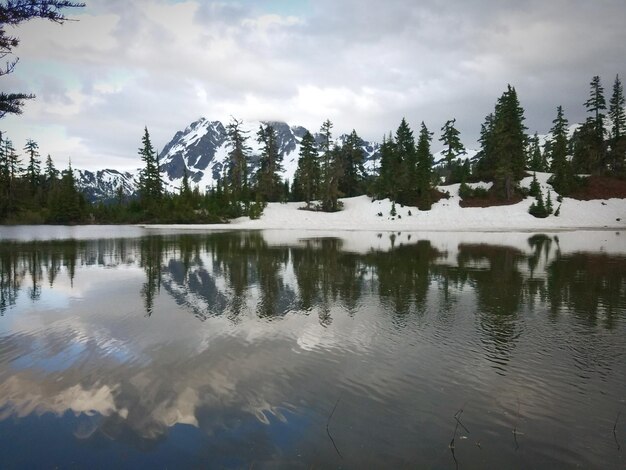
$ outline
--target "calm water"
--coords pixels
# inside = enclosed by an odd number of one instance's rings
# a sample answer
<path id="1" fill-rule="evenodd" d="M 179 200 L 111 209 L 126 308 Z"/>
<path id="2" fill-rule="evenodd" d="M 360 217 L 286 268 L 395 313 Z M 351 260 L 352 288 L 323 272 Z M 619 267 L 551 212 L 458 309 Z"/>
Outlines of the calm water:
<path id="1" fill-rule="evenodd" d="M 135 228 L 18 228 L 0 228 L 0 468 L 189 468 L 521 468 L 626 468 L 626 232 L 589 232 L 554 234 L 344 234 L 322 238 L 317 233 L 269 232 L 264 233 L 158 234 Z"/>

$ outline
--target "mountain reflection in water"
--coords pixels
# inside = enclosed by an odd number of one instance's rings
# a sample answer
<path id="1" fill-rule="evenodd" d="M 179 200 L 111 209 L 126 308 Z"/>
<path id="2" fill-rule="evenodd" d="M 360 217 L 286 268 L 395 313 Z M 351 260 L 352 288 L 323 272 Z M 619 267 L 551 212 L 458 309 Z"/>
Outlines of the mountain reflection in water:
<path id="1" fill-rule="evenodd" d="M 626 414 L 626 320 L 626 252 L 562 251 L 559 236 L 527 235 L 522 243 L 496 245 L 460 237 L 446 249 L 436 239 L 413 234 L 378 234 L 386 248 L 350 249 L 350 239 L 311 236 L 276 242 L 259 232 L 151 235 L 128 238 L 13 241 L 0 242 L 0 437 L 0 458 L 10 467 L 49 465 L 88 465 L 96 456 L 103 466 L 206 466 L 219 468 L 340 466 L 349 468 L 396 467 L 543 468 L 577 466 L 608 469 L 624 464 L 620 438 L 626 430 L 617 413 Z M 35 455 L 26 451 L 30 441 L 56 436 Z M 456 433 L 454 416 L 461 408 L 464 428 Z M 454 456 L 448 447 L 454 431 Z"/>

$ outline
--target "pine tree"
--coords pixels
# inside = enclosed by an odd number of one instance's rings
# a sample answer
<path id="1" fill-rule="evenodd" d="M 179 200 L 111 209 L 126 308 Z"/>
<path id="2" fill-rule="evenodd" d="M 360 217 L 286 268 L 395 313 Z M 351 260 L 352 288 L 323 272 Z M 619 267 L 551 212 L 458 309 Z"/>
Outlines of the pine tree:
<path id="1" fill-rule="evenodd" d="M 10 140 L 5 138 L 1 143 L 2 149 L 0 157 L 1 162 L 0 167 L 4 197 L 3 206 L 4 216 L 11 215 L 17 212 L 18 207 L 17 194 L 18 177 L 22 172 L 21 161 L 18 154 L 15 151 L 13 144 Z"/>
<path id="2" fill-rule="evenodd" d="M 184 171 L 182 183 L 180 189 L 180 195 L 183 199 L 184 200 L 188 202 L 190 200 L 192 192 L 189 183 L 188 171 L 186 167 L 185 166 Z"/>
<path id="3" fill-rule="evenodd" d="M 41 164 L 39 160 L 38 144 L 31 139 L 28 139 L 24 150 L 29 158 L 29 163 L 26 172 L 31 194 L 34 194 L 37 190 L 39 186 L 41 178 Z"/>
<path id="4" fill-rule="evenodd" d="M 547 170 L 544 167 L 544 157 L 542 154 L 537 133 L 535 133 L 534 136 L 529 139 L 528 156 L 528 168 L 533 171 L 538 171 L 542 172 Z"/>
<path id="5" fill-rule="evenodd" d="M 430 209 L 431 201 L 431 195 L 433 174 L 432 169 L 433 159 L 430 148 L 430 143 L 432 139 L 432 133 L 430 133 L 424 123 L 422 121 L 416 149 L 416 157 L 417 161 L 416 168 L 416 189 L 420 207 Z"/>
<path id="6" fill-rule="evenodd" d="M 317 197 L 320 177 L 320 170 L 317 150 L 314 137 L 307 131 L 301 140 L 298 164 L 294 181 L 294 184 L 299 190 L 303 196 L 306 203 L 306 207 L 310 208 L 311 201 Z"/>
<path id="7" fill-rule="evenodd" d="M 551 170 L 553 174 L 552 184 L 556 191 L 561 195 L 567 195 L 571 191 L 573 182 L 573 174 L 567 159 L 568 147 L 568 140 L 567 136 L 568 122 L 564 115 L 562 106 L 557 106 L 557 116 L 553 122 L 553 126 L 551 130 L 551 153 L 552 161 Z"/>
<path id="8" fill-rule="evenodd" d="M 352 197 L 361 194 L 361 187 L 364 177 L 365 172 L 363 164 L 364 156 L 362 148 L 362 141 L 354 129 L 348 136 L 345 143 L 342 148 L 342 161 L 344 162 L 343 177 L 341 178 L 339 190 L 347 197 Z"/>
<path id="9" fill-rule="evenodd" d="M 226 178 L 231 196 L 233 202 L 240 202 L 249 203 L 249 198 L 248 173 L 249 171 L 249 154 L 250 150 L 247 144 L 248 137 L 246 132 L 242 130 L 243 122 L 233 118 L 227 127 L 227 137 L 230 150 L 228 157 L 227 172 Z"/>
<path id="10" fill-rule="evenodd" d="M 341 155 L 339 149 L 332 147 L 332 131 L 333 125 L 331 121 L 327 119 L 322 125 L 320 129 L 320 134 L 321 140 L 320 149 L 322 153 L 321 158 L 321 197 L 322 209 L 325 211 L 336 211 L 338 208 L 339 189 L 338 188 L 342 167 L 340 159 Z"/>
<path id="11" fill-rule="evenodd" d="M 70 161 L 67 169 L 62 172 L 62 176 L 59 185 L 55 186 L 51 194 L 50 203 L 50 214 L 52 222 L 65 224 L 79 222 L 82 218 L 82 213 L 81 206 L 83 203 L 82 195 L 77 190 L 72 166 Z"/>
<path id="12" fill-rule="evenodd" d="M 539 183 L 536 177 L 536 173 L 533 173 L 533 178 L 530 184 L 529 191 L 529 195 L 535 197 L 536 197 L 540 194 L 541 190 Z"/>
<path id="13" fill-rule="evenodd" d="M 613 92 L 609 104 L 609 116 L 612 122 L 611 141 L 611 149 L 609 161 L 611 167 L 614 173 L 619 174 L 624 173 L 626 154 L 626 116 L 624 108 L 625 102 L 622 83 L 617 75 L 615 81 L 613 88 Z"/>
<path id="14" fill-rule="evenodd" d="M 606 102 L 604 96 L 604 89 L 601 84 L 599 76 L 594 76 L 590 84 L 590 94 L 589 98 L 584 104 L 588 112 L 593 114 L 587 119 L 593 122 L 593 126 L 598 137 L 601 142 L 604 138 L 606 131 L 604 127 L 604 119 L 605 115 L 602 111 L 606 110 Z"/>
<path id="15" fill-rule="evenodd" d="M 282 164 L 283 156 L 279 153 L 278 144 L 278 138 L 274 127 L 267 123 L 265 126 L 261 125 L 257 134 L 257 141 L 262 144 L 260 167 L 257 173 L 257 188 L 259 196 L 262 201 L 277 201 L 281 199 L 283 190 L 280 173 L 284 170 Z"/>
<path id="16" fill-rule="evenodd" d="M 494 139 L 494 127 L 495 117 L 492 112 L 485 117 L 485 121 L 481 126 L 479 141 L 481 148 L 477 156 L 476 172 L 477 176 L 481 178 L 493 180 L 493 176 L 496 165 L 496 159 Z"/>
<path id="17" fill-rule="evenodd" d="M 508 86 L 496 105 L 493 132 L 494 155 L 496 160 L 495 171 L 493 175 L 494 186 L 506 200 L 511 199 L 516 183 L 524 176 L 525 158 L 525 151 L 527 139 L 525 132 L 526 128 L 523 124 L 524 118 L 524 112 L 519 102 L 515 88 Z"/>
<path id="18" fill-rule="evenodd" d="M 414 136 L 405 118 L 403 118 L 396 132 L 394 150 L 396 163 L 399 164 L 399 173 L 394 174 L 399 187 L 399 202 L 405 203 L 409 203 L 415 193 L 417 166 L 417 156 Z"/>
<path id="19" fill-rule="evenodd" d="M 142 146 L 138 152 L 144 164 L 144 167 L 140 175 L 139 186 L 139 191 L 142 202 L 145 206 L 154 206 L 161 199 L 162 195 L 160 172 L 157 155 L 151 142 L 147 127 L 145 127 L 142 139 Z"/>
<path id="20" fill-rule="evenodd" d="M 8 0 L 0 4 L 0 59 L 4 59 L 12 54 L 13 49 L 17 47 L 20 42 L 18 38 L 6 33 L 6 26 L 16 27 L 20 24 L 35 18 L 47 19 L 56 23 L 62 23 L 67 19 L 61 11 L 65 8 L 83 7 L 85 3 L 77 3 L 66 0 Z M 33 99 L 35 95 L 23 93 L 10 93 L 0 92 L 0 119 L 7 114 L 20 114 L 25 100 Z M 12 73 L 19 59 L 7 60 L 5 67 L 0 68 L 0 76 Z"/>
<path id="21" fill-rule="evenodd" d="M 548 191 L 545 207 L 547 214 L 548 215 L 552 214 L 553 210 L 553 208 L 551 196 L 551 192 L 549 191 Z"/>
<path id="22" fill-rule="evenodd" d="M 398 186 L 397 182 L 401 169 L 401 162 L 398 157 L 398 154 L 395 150 L 395 143 L 390 132 L 389 137 L 383 136 L 383 141 L 380 150 L 380 166 L 378 180 L 377 184 L 380 197 L 387 197 L 396 202 L 398 195 Z"/>
<path id="23" fill-rule="evenodd" d="M 446 181 L 450 183 L 451 169 L 453 160 L 457 158 L 460 155 L 466 154 L 466 150 L 460 140 L 460 132 L 455 127 L 456 118 L 447 121 L 441 129 L 442 134 L 439 141 L 443 142 L 444 148 L 442 152 L 446 162 L 447 173 Z"/>
<path id="24" fill-rule="evenodd" d="M 612 130 L 611 134 L 612 138 L 616 140 L 622 137 L 626 128 L 626 116 L 624 108 L 625 100 L 623 92 L 623 87 L 619 75 L 617 75 L 614 82 L 613 91 L 609 104 L 609 114 L 612 124 Z"/>
<path id="25" fill-rule="evenodd" d="M 46 181 L 49 182 L 55 181 L 58 177 L 59 173 L 54 164 L 50 155 L 48 155 L 46 159 L 45 173 Z"/>

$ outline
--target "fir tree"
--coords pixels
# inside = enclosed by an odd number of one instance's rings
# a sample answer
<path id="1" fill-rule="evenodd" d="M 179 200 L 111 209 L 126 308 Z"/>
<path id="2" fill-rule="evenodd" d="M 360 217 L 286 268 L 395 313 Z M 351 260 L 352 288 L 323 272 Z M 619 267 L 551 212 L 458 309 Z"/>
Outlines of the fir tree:
<path id="1" fill-rule="evenodd" d="M 19 39 L 6 33 L 6 25 L 14 28 L 22 23 L 35 18 L 47 19 L 56 23 L 62 23 L 67 19 L 62 12 L 62 9 L 69 8 L 83 7 L 85 3 L 77 3 L 66 0 L 8 0 L 0 4 L 0 59 L 4 59 L 10 56 L 12 52 L 19 44 Z M 10 93 L 0 92 L 0 119 L 7 114 L 20 114 L 25 100 L 34 98 L 33 94 L 19 93 Z M 12 73 L 19 59 L 7 60 L 5 67 L 0 67 L 0 76 Z"/>
<path id="2" fill-rule="evenodd" d="M 0 188 L 2 201 L 0 204 L 0 217 L 4 217 L 15 214 L 18 208 L 17 194 L 18 180 L 19 176 L 22 172 L 21 161 L 11 141 L 5 138 L 4 140 L 0 140 Z"/>
<path id="3" fill-rule="evenodd" d="M 246 132 L 242 130 L 242 121 L 233 118 L 227 127 L 227 137 L 230 150 L 228 157 L 227 173 L 226 177 L 229 187 L 229 191 L 234 201 L 238 201 L 248 203 L 249 199 L 248 173 L 249 171 L 249 154 L 250 150 L 247 144 L 248 137 Z"/>
<path id="4" fill-rule="evenodd" d="M 145 206 L 153 205 L 161 199 L 162 195 L 160 172 L 157 156 L 151 141 L 147 127 L 145 127 L 142 139 L 142 146 L 138 152 L 144 165 L 144 167 L 140 175 L 139 186 L 139 191 L 142 202 Z"/>
<path id="5" fill-rule="evenodd" d="M 264 126 L 260 126 L 257 136 L 257 141 L 262 144 L 260 167 L 257 173 L 258 194 L 262 201 L 280 201 L 283 191 L 280 174 L 283 169 L 282 164 L 283 156 L 279 153 L 278 144 L 278 138 L 274 126 L 267 124 Z"/>
<path id="6" fill-rule="evenodd" d="M 420 207 L 430 209 L 431 201 L 432 179 L 433 174 L 432 169 L 433 159 L 430 148 L 430 143 L 432 139 L 432 133 L 430 133 L 424 123 L 422 121 L 416 149 L 416 157 L 417 161 L 416 168 L 416 189 Z"/>
<path id="7" fill-rule="evenodd" d="M 180 189 L 180 196 L 181 196 L 183 200 L 188 202 L 191 198 L 192 192 L 189 183 L 188 169 L 185 166 L 184 170 L 182 183 Z"/>
<path id="8" fill-rule="evenodd" d="M 415 191 L 417 167 L 417 159 L 415 141 L 413 134 L 405 118 L 403 118 L 396 132 L 394 150 L 396 162 L 399 164 L 399 172 L 394 175 L 399 186 L 399 202 L 408 203 L 411 199 Z"/>
<path id="9" fill-rule="evenodd" d="M 542 154 L 537 133 L 535 133 L 534 136 L 529 139 L 528 156 L 528 168 L 533 171 L 538 171 L 542 172 L 546 170 L 544 166 L 544 157 Z"/>
<path id="10" fill-rule="evenodd" d="M 541 191 L 539 183 L 536 177 L 536 173 L 533 173 L 533 178 L 530 184 L 529 191 L 529 195 L 535 197 L 539 195 Z"/>
<path id="11" fill-rule="evenodd" d="M 624 172 L 626 153 L 626 117 L 624 107 L 625 101 L 622 83 L 617 75 L 615 81 L 613 88 L 613 92 L 609 104 L 609 116 L 612 122 L 611 139 L 611 149 L 609 161 L 611 167 L 614 173 L 621 174 Z"/>
<path id="12" fill-rule="evenodd" d="M 76 223 L 82 219 L 82 209 L 81 207 L 84 203 L 82 196 L 77 190 L 73 170 L 70 162 L 67 169 L 62 174 L 60 184 L 55 187 L 51 195 L 50 209 L 51 221 L 55 223 L 63 223 L 61 224 Z"/>
<path id="13" fill-rule="evenodd" d="M 553 210 L 553 208 L 551 196 L 551 192 L 549 190 L 547 194 L 545 208 L 548 215 L 552 214 Z"/>
<path id="14" fill-rule="evenodd" d="M 495 171 L 493 175 L 494 186 L 506 200 L 511 199 L 516 183 L 524 176 L 525 158 L 525 151 L 527 139 L 525 132 L 526 128 L 523 124 L 524 118 L 524 112 L 519 102 L 515 88 L 508 86 L 496 105 L 493 129 L 493 139 L 495 162 Z"/>
<path id="15" fill-rule="evenodd" d="M 298 164 L 294 181 L 294 186 L 299 189 L 305 200 L 308 209 L 311 201 L 317 197 L 320 175 L 320 170 L 317 151 L 314 137 L 307 131 L 304 135 L 301 141 Z"/>
<path id="16" fill-rule="evenodd" d="M 448 174 L 446 179 L 449 183 L 452 164 L 453 160 L 457 158 L 460 155 L 466 154 L 466 150 L 460 140 L 460 132 L 455 127 L 456 118 L 447 121 L 441 129 L 442 134 L 439 140 L 443 143 L 444 147 L 442 153 L 445 159 Z"/>
<path id="17" fill-rule="evenodd" d="M 58 177 L 59 173 L 54 164 L 52 159 L 50 155 L 48 155 L 46 159 L 45 172 L 46 181 L 48 182 L 55 181 Z"/>
<path id="18" fill-rule="evenodd" d="M 611 135 L 613 139 L 617 140 L 623 136 L 626 126 L 626 117 L 624 109 L 625 101 L 622 84 L 618 74 L 614 81 L 613 92 L 609 104 L 609 114 L 612 124 L 612 130 Z"/>
<path id="19" fill-rule="evenodd" d="M 41 164 L 39 160 L 38 144 L 31 139 L 28 139 L 24 150 L 29 158 L 29 163 L 26 170 L 26 174 L 32 195 L 36 192 L 39 186 L 41 177 Z"/>
<path id="20" fill-rule="evenodd" d="M 553 173 L 552 185 L 560 195 L 566 195 L 571 191 L 573 182 L 573 174 L 567 159 L 568 147 L 568 141 L 567 134 L 568 122 L 564 115 L 562 106 L 557 106 L 557 116 L 553 122 L 553 126 L 551 130 L 551 152 L 552 162 L 551 169 Z"/>
<path id="21" fill-rule="evenodd" d="M 336 211 L 338 208 L 338 203 L 339 191 L 338 187 L 342 169 L 340 160 L 341 156 L 339 149 L 332 147 L 332 131 L 333 125 L 331 121 L 327 119 L 322 125 L 320 129 L 320 134 L 321 140 L 320 149 L 322 153 L 321 158 L 321 197 L 322 209 L 325 211 Z"/>
<path id="22" fill-rule="evenodd" d="M 340 190 L 346 197 L 352 197 L 361 194 L 361 187 L 364 177 L 365 172 L 363 164 L 364 156 L 363 151 L 361 147 L 362 141 L 354 129 L 348 136 L 345 143 L 342 148 L 342 160 L 344 164 L 343 175 L 340 182 Z"/>
<path id="23" fill-rule="evenodd" d="M 392 201 L 396 201 L 398 196 L 398 187 L 397 180 L 401 170 L 401 162 L 398 157 L 398 154 L 395 150 L 395 143 L 390 132 L 388 137 L 384 136 L 380 151 L 380 165 L 378 181 L 378 191 L 380 197 L 389 197 Z"/>
<path id="24" fill-rule="evenodd" d="M 590 84 L 590 94 L 589 98 L 584 104 L 588 112 L 593 114 L 587 119 L 593 122 L 593 126 L 598 137 L 602 141 L 606 132 L 604 125 L 604 119 L 605 115 L 603 112 L 606 108 L 606 102 L 604 96 L 604 89 L 601 84 L 599 76 L 594 76 Z"/>
<path id="25" fill-rule="evenodd" d="M 495 116 L 492 112 L 485 117 L 485 121 L 481 126 L 479 141 L 481 148 L 477 156 L 476 172 L 478 177 L 486 179 L 493 179 L 493 174 L 496 164 L 496 159 L 494 139 L 495 136 L 494 131 Z"/>

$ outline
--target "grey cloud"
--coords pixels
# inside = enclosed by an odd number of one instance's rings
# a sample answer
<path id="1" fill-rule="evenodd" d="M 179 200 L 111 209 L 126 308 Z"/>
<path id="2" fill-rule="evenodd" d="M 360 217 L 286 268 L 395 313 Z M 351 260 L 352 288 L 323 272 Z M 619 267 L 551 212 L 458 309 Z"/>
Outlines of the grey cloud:
<path id="1" fill-rule="evenodd" d="M 415 128 L 422 120 L 436 132 L 446 120 L 456 116 L 464 141 L 474 146 L 482 121 L 509 82 L 516 87 L 526 112 L 528 131 L 547 132 L 557 105 L 563 105 L 571 122 L 585 119 L 584 106 L 590 77 L 599 73 L 608 92 L 616 73 L 626 77 L 622 45 L 626 40 L 626 32 L 621 23 L 626 7 L 622 0 L 597 2 L 557 0 L 550 2 L 536 0 L 410 1 L 317 0 L 301 11 L 297 22 L 282 21 L 265 30 L 251 21 L 263 14 L 277 14 L 258 3 L 206 2 L 176 4 L 176 18 L 154 17 L 155 5 L 167 5 L 162 2 L 110 2 L 98 0 L 90 4 L 83 14 L 113 14 L 119 16 L 107 37 L 112 43 L 89 43 L 71 23 L 49 32 L 50 39 L 22 38 L 37 44 L 23 55 L 23 61 L 51 60 L 79 79 L 82 94 L 99 99 L 86 102 L 78 115 L 61 120 L 69 135 L 80 136 L 94 155 L 130 155 L 135 154 L 136 126 L 149 125 L 158 139 L 165 140 L 200 115 L 219 120 L 228 104 L 261 118 L 283 119 L 307 125 L 331 117 L 338 133 L 356 128 L 367 139 L 377 139 L 396 127 L 404 115 Z M 309 86 L 328 96 L 343 90 L 352 95 L 329 109 L 298 101 L 299 91 Z M 100 94 L 96 84 L 107 82 L 119 70 L 131 76 L 118 92 Z M 63 96 L 59 83 L 39 78 L 40 85 L 31 91 L 50 98 Z M 21 121 L 43 123 L 53 115 L 26 115 Z M 367 111 L 354 112 L 355 98 L 371 101 Z M 249 99 L 259 103 L 257 109 L 246 108 Z M 106 139 L 107 129 L 113 129 L 116 140 Z"/>

